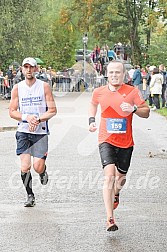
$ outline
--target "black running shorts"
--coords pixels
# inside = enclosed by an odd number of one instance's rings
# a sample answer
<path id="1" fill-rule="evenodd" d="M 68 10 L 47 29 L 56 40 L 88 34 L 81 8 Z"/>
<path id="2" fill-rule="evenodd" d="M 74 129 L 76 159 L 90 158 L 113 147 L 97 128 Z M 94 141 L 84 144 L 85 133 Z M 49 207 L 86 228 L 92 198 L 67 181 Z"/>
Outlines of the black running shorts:
<path id="1" fill-rule="evenodd" d="M 128 148 L 122 148 L 114 146 L 106 142 L 99 144 L 99 151 L 103 168 L 108 165 L 111 164 L 115 164 L 119 172 L 123 174 L 126 174 L 129 168 L 132 154 L 133 150 L 133 146 Z"/>

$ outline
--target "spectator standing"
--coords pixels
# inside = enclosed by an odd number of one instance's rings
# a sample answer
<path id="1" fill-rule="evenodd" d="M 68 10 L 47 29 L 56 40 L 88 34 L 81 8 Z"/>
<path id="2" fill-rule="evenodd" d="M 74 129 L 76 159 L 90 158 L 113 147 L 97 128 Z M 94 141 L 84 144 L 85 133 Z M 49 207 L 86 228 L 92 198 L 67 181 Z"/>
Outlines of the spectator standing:
<path id="1" fill-rule="evenodd" d="M 150 85 L 150 91 L 153 98 L 154 106 L 152 109 L 153 110 L 160 109 L 160 97 L 162 94 L 162 85 L 164 80 L 162 74 L 159 73 L 159 69 L 158 68 L 154 68 L 153 71 L 151 78 Z"/>
<path id="2" fill-rule="evenodd" d="M 114 53 L 114 49 L 113 51 L 111 47 L 108 51 L 108 54 L 107 54 L 109 61 L 116 60 L 116 56 L 117 58 L 115 51 Z"/>
<path id="3" fill-rule="evenodd" d="M 142 86 L 143 91 L 143 95 L 145 102 L 147 99 L 147 73 L 145 69 L 146 68 L 142 68 L 141 70 L 142 80 L 143 88 Z"/>
<path id="4" fill-rule="evenodd" d="M 4 94 L 4 82 L 3 84 L 4 80 L 3 71 L 0 70 L 0 93 L 1 95 Z"/>
<path id="5" fill-rule="evenodd" d="M 97 62 L 99 58 L 100 52 L 100 48 L 97 44 L 94 49 L 95 55 L 95 62 Z"/>
<path id="6" fill-rule="evenodd" d="M 9 85 L 12 89 L 13 83 L 13 77 L 14 79 L 13 70 L 13 66 L 9 66 L 9 68 L 6 73 L 7 77 L 8 76 Z"/>
<path id="7" fill-rule="evenodd" d="M 95 56 L 95 51 L 93 50 L 90 55 L 90 56 L 92 60 L 94 64 L 95 62 L 95 58 L 96 54 Z"/>
<path id="8" fill-rule="evenodd" d="M 165 104 L 166 102 L 166 83 L 167 85 L 166 81 L 167 83 L 166 74 L 167 74 L 165 70 L 165 68 L 163 64 L 162 64 L 160 65 L 159 66 L 159 72 L 163 77 L 162 92 L 161 98 L 162 100 L 162 108 L 163 108 L 167 105 Z"/>
<path id="9" fill-rule="evenodd" d="M 45 82 L 49 83 L 49 75 L 47 73 L 46 68 L 42 68 L 40 72 L 38 73 L 40 74 L 35 77 Z"/>
<path id="10" fill-rule="evenodd" d="M 108 62 L 107 50 L 106 50 L 104 46 L 103 46 L 100 51 L 100 61 L 102 65 L 103 68 L 104 64 Z"/>
<path id="11" fill-rule="evenodd" d="M 10 84 L 11 86 L 11 79 L 10 81 L 8 76 L 7 74 L 4 78 L 4 82 L 3 80 L 4 86 L 4 98 L 6 99 L 10 99 L 10 94 L 11 88 Z"/>
<path id="12" fill-rule="evenodd" d="M 135 70 L 133 75 L 132 80 L 133 85 L 137 87 L 143 95 L 143 84 L 142 75 L 140 70 L 140 66 L 138 64 L 136 67 L 135 65 Z"/>
<path id="13" fill-rule="evenodd" d="M 22 67 L 20 66 L 14 79 L 14 82 L 15 84 L 20 82 L 21 81 L 25 79 L 25 78 L 22 72 Z"/>
<path id="14" fill-rule="evenodd" d="M 153 99 L 150 92 L 150 88 L 151 74 L 152 73 L 150 67 L 150 65 L 146 65 L 146 73 L 147 71 L 146 78 L 146 95 L 148 96 L 146 96 L 149 102 L 149 107 L 152 107 L 153 105 Z"/>
<path id="15" fill-rule="evenodd" d="M 132 67 L 128 72 L 129 75 L 132 82 L 133 75 L 135 71 L 134 67 L 132 65 Z"/>
<path id="16" fill-rule="evenodd" d="M 99 59 L 97 63 L 95 63 L 95 68 L 99 76 L 100 74 L 101 76 L 102 70 L 102 65 Z"/>

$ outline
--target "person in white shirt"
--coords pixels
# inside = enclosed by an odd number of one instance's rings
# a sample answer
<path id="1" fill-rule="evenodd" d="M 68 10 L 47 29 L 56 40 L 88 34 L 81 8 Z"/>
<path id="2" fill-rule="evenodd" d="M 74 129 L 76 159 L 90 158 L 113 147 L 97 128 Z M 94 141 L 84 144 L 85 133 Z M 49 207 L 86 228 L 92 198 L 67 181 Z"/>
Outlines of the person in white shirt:
<path id="1" fill-rule="evenodd" d="M 158 68 L 154 68 L 152 74 L 150 84 L 150 91 L 151 95 L 153 98 L 154 108 L 153 106 L 152 110 L 160 109 L 160 95 L 162 95 L 162 91 L 163 77 L 159 72 L 159 69 Z"/>
<path id="2" fill-rule="evenodd" d="M 16 119 L 18 122 L 18 128 L 16 134 L 16 139 L 17 143 L 16 154 L 20 156 L 21 166 L 21 177 L 27 193 L 27 200 L 24 205 L 26 207 L 31 207 L 35 205 L 35 197 L 32 188 L 32 178 L 30 170 L 32 165 L 31 162 L 31 155 L 33 158 L 33 166 L 34 170 L 38 173 L 40 178 L 41 184 L 46 185 L 48 181 L 48 175 L 46 171 L 46 167 L 45 162 L 47 157 L 48 149 L 48 137 L 49 131 L 48 124 L 48 120 L 54 116 L 57 112 L 56 106 L 52 92 L 49 84 L 40 80 L 35 78 L 35 72 L 37 72 L 37 61 L 33 58 L 29 57 L 24 59 L 22 65 L 22 69 L 25 79 L 14 86 L 12 90 L 10 103 L 9 110 L 10 117 Z"/>

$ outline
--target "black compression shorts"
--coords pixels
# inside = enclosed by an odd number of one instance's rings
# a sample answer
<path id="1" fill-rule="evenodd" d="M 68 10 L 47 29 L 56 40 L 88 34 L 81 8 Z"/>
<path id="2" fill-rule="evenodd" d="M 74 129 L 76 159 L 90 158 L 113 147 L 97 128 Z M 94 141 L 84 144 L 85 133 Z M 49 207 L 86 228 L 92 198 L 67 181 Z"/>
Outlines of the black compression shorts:
<path id="1" fill-rule="evenodd" d="M 115 164 L 115 165 L 120 173 L 125 174 L 126 174 L 129 168 L 132 154 L 133 150 L 133 146 L 128 148 L 122 148 L 114 146 L 113 145 L 106 142 L 99 144 L 99 151 L 103 168 L 107 165 L 111 164 Z"/>

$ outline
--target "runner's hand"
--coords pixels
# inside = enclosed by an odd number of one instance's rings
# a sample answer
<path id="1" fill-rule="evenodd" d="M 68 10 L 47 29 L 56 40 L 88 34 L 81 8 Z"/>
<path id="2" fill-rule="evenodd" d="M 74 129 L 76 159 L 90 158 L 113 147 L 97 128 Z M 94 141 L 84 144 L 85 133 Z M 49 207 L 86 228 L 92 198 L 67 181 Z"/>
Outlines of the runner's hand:
<path id="1" fill-rule="evenodd" d="M 29 126 L 29 130 L 30 132 L 34 132 L 36 129 L 36 128 L 39 124 L 39 122 L 36 116 L 34 115 L 29 115 L 28 114 L 27 119 Z"/>
<path id="2" fill-rule="evenodd" d="M 132 113 L 134 110 L 134 106 L 133 106 L 130 104 L 125 102 L 121 102 L 123 103 L 119 106 L 121 107 L 122 111 Z"/>
<path id="3" fill-rule="evenodd" d="M 95 132 L 97 129 L 96 123 L 94 122 L 92 122 L 89 126 L 89 131 L 91 132 Z"/>

